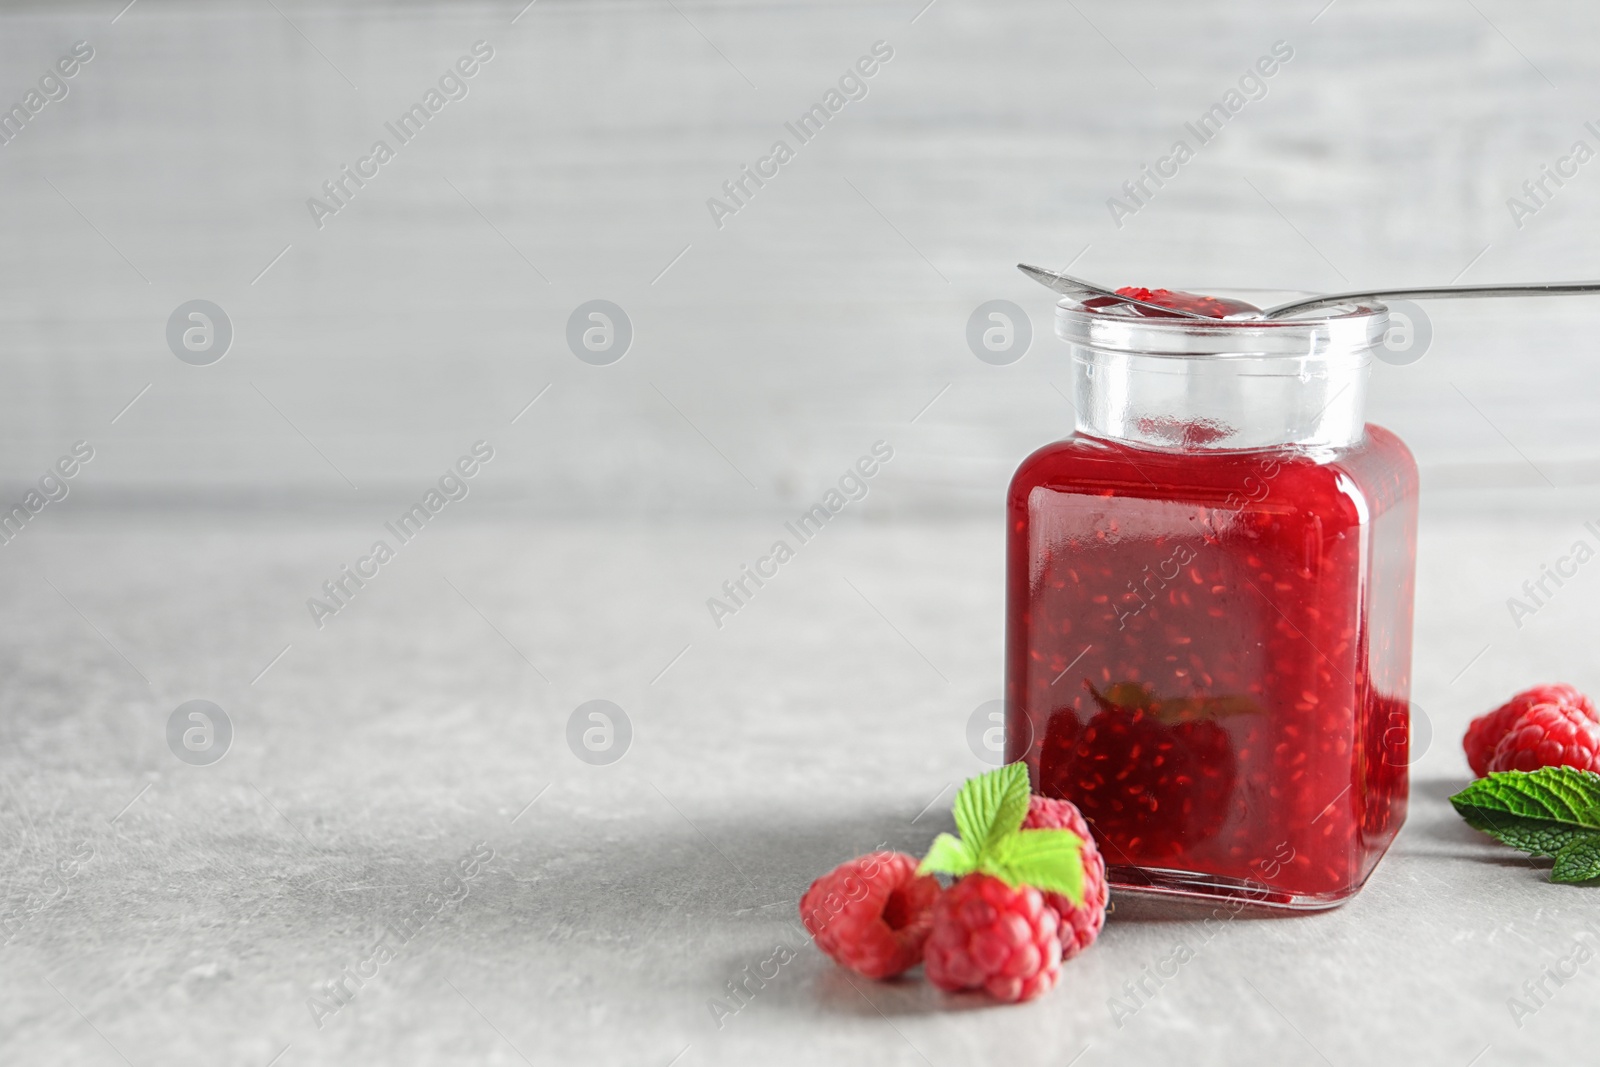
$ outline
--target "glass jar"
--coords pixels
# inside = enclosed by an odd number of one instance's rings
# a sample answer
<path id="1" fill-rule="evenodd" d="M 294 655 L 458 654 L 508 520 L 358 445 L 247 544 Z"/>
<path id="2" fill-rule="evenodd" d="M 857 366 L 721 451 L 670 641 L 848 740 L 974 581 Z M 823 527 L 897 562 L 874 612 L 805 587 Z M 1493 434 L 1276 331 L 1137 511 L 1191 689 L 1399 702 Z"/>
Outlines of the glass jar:
<path id="1" fill-rule="evenodd" d="M 1198 320 L 1154 315 L 1124 304 L 1092 309 L 1067 298 L 1058 306 L 1057 332 L 1070 345 L 1075 433 L 1028 456 L 1012 479 L 1008 502 L 1007 760 L 1026 760 L 1036 791 L 1077 803 L 1092 826 L 1115 887 L 1235 899 L 1306 910 L 1333 906 L 1358 891 L 1396 834 L 1406 814 L 1417 474 L 1411 454 L 1394 434 L 1363 422 L 1370 360 L 1389 323 L 1382 305 L 1342 307 L 1287 321 Z"/>

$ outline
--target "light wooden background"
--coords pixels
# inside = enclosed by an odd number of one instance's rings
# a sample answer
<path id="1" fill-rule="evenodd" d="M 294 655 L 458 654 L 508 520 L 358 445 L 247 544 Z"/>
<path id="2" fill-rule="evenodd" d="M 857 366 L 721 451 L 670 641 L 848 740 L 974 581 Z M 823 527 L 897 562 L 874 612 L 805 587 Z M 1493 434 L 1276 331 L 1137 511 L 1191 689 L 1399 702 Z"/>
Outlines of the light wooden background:
<path id="1" fill-rule="evenodd" d="M 1600 112 L 1599 13 L 1592 5 L 1433 2 L 1145 3 L 893 3 L 562 2 L 475 4 L 136 3 L 94 2 L 0 9 L 0 102 L 18 98 L 77 39 L 89 40 L 97 56 L 0 156 L 0 484 L 13 496 L 79 437 L 100 450 L 78 487 L 79 505 L 337 505 L 377 512 L 415 496 L 472 440 L 490 438 L 501 451 L 479 494 L 555 513 L 788 510 L 815 496 L 878 437 L 899 449 L 891 485 L 864 510 L 992 510 L 1015 462 L 1068 427 L 1048 295 L 1011 270 L 1018 258 L 1062 265 L 1113 283 L 1301 287 L 1595 276 L 1600 162 L 1590 163 L 1519 230 L 1504 201 L 1578 140 Z M 1600 476 L 1594 346 L 1600 303 L 1436 306 L 1434 347 L 1418 365 L 1379 368 L 1371 412 L 1413 444 L 1432 487 L 1587 485 Z M 320 232 L 304 203 L 480 38 L 497 50 L 472 85 Z M 879 39 L 895 50 L 869 88 L 719 231 L 704 204 Z M 1118 230 L 1104 203 L 1280 39 L 1295 57 L 1147 207 Z M 180 364 L 162 339 L 168 313 L 197 296 L 218 302 L 235 322 L 233 351 L 211 368 Z M 564 346 L 566 315 L 597 296 L 623 305 L 637 333 L 626 359 L 604 369 L 581 364 Z M 1035 344 L 1019 364 L 987 367 L 968 352 L 962 331 L 975 305 L 1000 296 L 1033 315 Z"/>

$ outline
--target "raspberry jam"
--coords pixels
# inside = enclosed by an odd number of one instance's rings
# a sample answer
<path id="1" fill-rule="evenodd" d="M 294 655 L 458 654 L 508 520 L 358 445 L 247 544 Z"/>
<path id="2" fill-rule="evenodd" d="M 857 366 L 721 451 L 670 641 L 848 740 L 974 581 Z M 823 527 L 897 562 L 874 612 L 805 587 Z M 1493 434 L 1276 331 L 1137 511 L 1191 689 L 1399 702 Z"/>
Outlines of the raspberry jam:
<path id="1" fill-rule="evenodd" d="M 1260 312 L 1260 308 L 1250 303 L 1230 298 L 1202 295 L 1163 289 L 1152 290 L 1147 288 L 1130 286 L 1117 289 L 1119 295 L 1178 309 L 1197 313 L 1219 319 L 1242 312 Z M 1133 309 L 1145 315 L 1161 314 L 1147 309 Z M 1097 306 L 1108 306 L 1102 302 Z"/>
<path id="2" fill-rule="evenodd" d="M 1383 308 L 1338 308 L 1323 317 L 1272 323 L 1186 320 L 1067 301 L 1058 312 L 1058 330 L 1072 345 L 1077 432 L 1025 459 L 1011 483 L 1008 505 L 1007 757 L 1026 760 L 1038 791 L 1073 801 L 1091 822 L 1116 887 L 1237 898 L 1301 909 L 1333 906 L 1359 889 L 1404 821 L 1407 799 L 1409 684 L 1417 481 L 1415 463 L 1398 437 L 1361 419 L 1370 352 L 1387 324 Z"/>

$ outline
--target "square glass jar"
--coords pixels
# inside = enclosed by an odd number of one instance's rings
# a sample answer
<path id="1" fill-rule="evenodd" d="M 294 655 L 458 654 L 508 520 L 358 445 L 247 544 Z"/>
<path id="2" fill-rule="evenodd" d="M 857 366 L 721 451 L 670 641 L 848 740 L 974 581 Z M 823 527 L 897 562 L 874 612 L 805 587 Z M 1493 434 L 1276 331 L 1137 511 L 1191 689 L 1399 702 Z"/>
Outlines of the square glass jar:
<path id="1" fill-rule="evenodd" d="M 1395 434 L 1363 422 L 1365 391 L 1373 351 L 1388 325 L 1382 305 L 1339 307 L 1292 320 L 1196 320 L 1151 315 L 1123 304 L 1093 309 L 1068 299 L 1058 306 L 1057 331 L 1071 346 L 1075 433 L 1028 456 L 1012 480 L 1008 501 L 1007 759 L 1027 761 L 1036 791 L 1071 800 L 1083 810 L 1104 853 L 1111 882 L 1119 888 L 1238 899 L 1303 910 L 1333 906 L 1358 891 L 1404 821 L 1407 801 L 1409 696 L 1418 482 L 1414 460 Z"/>

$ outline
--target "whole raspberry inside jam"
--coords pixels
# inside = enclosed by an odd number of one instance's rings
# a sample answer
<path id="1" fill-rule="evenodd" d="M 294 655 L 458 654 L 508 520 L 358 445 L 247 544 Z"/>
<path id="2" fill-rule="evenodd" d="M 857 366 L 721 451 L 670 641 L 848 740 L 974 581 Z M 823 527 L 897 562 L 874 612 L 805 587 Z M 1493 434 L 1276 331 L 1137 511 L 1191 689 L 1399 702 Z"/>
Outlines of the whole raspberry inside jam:
<path id="1" fill-rule="evenodd" d="M 1153 303 L 1179 310 L 1192 312 L 1219 319 L 1235 314 L 1259 312 L 1261 309 L 1250 303 L 1233 299 L 1164 289 L 1151 289 L 1143 287 L 1127 286 L 1115 290 L 1118 295 Z M 1143 308 L 1135 308 L 1139 313 L 1158 318 L 1162 313 Z M 1091 301 L 1085 306 L 1094 306 L 1095 302 Z"/>

